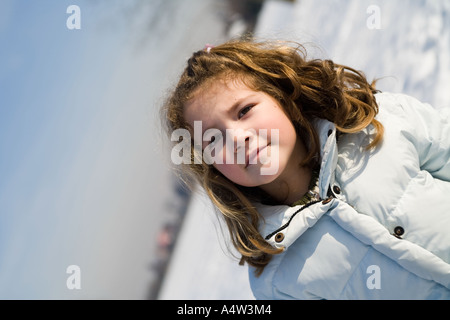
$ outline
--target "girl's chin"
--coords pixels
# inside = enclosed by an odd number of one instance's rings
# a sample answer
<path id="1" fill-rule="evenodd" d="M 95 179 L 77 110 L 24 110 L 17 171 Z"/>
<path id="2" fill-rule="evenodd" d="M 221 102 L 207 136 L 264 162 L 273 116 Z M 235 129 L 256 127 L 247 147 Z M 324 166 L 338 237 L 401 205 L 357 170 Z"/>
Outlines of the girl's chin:
<path id="1" fill-rule="evenodd" d="M 251 165 L 244 169 L 244 171 L 240 170 L 231 170 L 220 165 L 215 165 L 216 169 L 232 182 L 245 187 L 257 187 L 269 184 L 277 179 L 280 175 L 281 170 L 277 170 L 280 168 L 276 168 L 268 166 L 262 166 L 257 164 L 255 165 Z"/>
<path id="2" fill-rule="evenodd" d="M 238 179 L 236 179 L 235 183 L 245 187 L 258 187 L 269 184 L 276 180 L 277 176 L 279 175 L 260 175 L 252 179 L 252 178 L 244 180 Z"/>

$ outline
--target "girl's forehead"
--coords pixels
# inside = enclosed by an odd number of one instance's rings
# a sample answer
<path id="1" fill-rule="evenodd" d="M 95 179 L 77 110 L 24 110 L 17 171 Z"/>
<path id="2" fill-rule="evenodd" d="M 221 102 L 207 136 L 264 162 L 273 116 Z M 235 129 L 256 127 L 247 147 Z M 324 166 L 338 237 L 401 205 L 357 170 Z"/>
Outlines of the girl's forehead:
<path id="1" fill-rule="evenodd" d="M 195 91 L 190 99 L 185 103 L 183 111 L 184 117 L 187 122 L 192 125 L 193 121 L 200 120 L 204 121 L 213 116 L 218 104 L 222 98 L 220 94 L 228 90 L 227 87 L 223 81 L 215 81 L 204 85 L 200 88 Z"/>
<path id="2" fill-rule="evenodd" d="M 201 118 L 213 116 L 217 112 L 222 111 L 228 108 L 237 100 L 241 98 L 250 92 L 255 92 L 246 86 L 243 81 L 236 79 L 218 79 L 215 81 L 209 81 L 195 91 L 190 99 L 186 103 L 183 110 L 184 116 L 187 122 L 192 122 L 195 120 L 200 120 Z"/>

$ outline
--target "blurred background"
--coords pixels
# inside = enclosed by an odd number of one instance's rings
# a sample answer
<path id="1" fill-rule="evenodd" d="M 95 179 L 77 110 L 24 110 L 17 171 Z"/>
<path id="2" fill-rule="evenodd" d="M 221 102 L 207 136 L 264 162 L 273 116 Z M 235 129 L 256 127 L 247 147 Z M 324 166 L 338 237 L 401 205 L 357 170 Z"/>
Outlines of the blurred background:
<path id="1" fill-rule="evenodd" d="M 200 191 L 191 194 L 182 187 L 171 170 L 169 141 L 160 126 L 159 109 L 192 52 L 250 32 L 260 39 L 269 38 L 295 40 L 304 43 L 311 58 L 326 58 L 364 71 L 369 79 L 381 78 L 377 87 L 384 91 L 407 93 L 438 108 L 450 107 L 450 2 L 446 0 L 300 0 L 294 1 L 268 0 L 1 0 L 0 5 L 0 299 L 253 299 L 247 277 L 247 268 L 237 265 L 238 257 L 227 249 L 226 232 L 210 204 Z"/>

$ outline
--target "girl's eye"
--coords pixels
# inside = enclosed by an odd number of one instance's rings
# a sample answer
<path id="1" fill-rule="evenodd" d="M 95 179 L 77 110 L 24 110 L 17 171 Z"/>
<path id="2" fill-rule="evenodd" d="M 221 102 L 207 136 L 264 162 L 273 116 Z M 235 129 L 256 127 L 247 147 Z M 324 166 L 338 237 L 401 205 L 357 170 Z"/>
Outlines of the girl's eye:
<path id="1" fill-rule="evenodd" d="M 239 119 L 241 118 L 252 109 L 254 105 L 250 105 L 246 106 L 239 111 L 238 117 Z"/>

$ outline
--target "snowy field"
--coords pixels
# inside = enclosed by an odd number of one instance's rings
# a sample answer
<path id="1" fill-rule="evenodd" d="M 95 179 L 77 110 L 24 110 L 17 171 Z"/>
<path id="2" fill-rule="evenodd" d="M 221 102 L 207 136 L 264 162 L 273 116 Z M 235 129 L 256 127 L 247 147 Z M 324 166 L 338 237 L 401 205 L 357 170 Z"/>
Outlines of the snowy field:
<path id="1" fill-rule="evenodd" d="M 259 38 L 272 38 L 294 40 L 306 44 L 310 57 L 331 59 L 340 64 L 345 64 L 365 72 L 369 79 L 380 78 L 377 86 L 381 91 L 401 92 L 411 95 L 438 108 L 450 107 L 450 0 L 369 0 L 303 0 L 292 3 L 277 1 L 266 1 L 259 17 L 256 33 Z M 238 259 L 233 257 L 227 250 L 218 221 L 208 201 L 200 193 L 192 198 L 168 271 L 159 295 L 159 299 L 254 299 L 248 284 L 247 268 L 237 265 Z"/>

